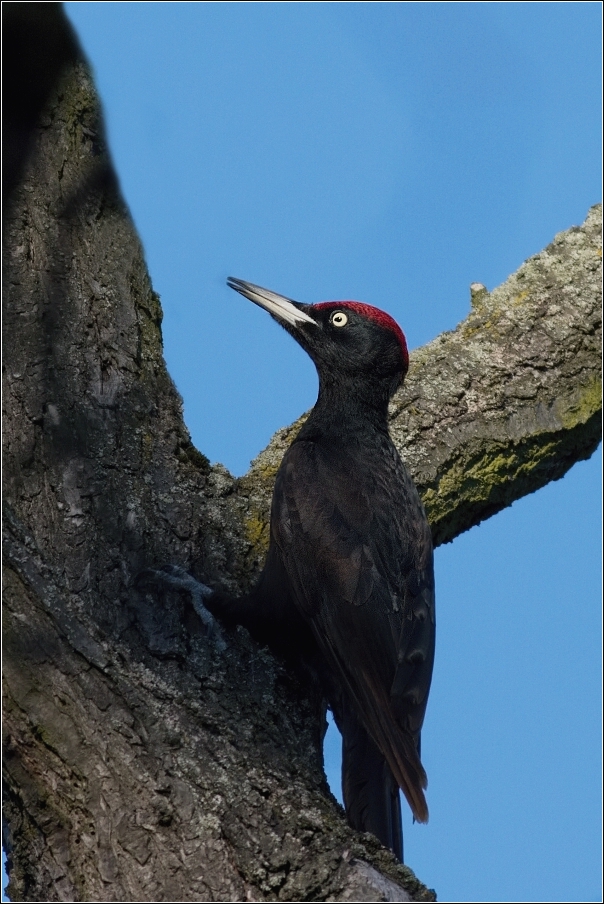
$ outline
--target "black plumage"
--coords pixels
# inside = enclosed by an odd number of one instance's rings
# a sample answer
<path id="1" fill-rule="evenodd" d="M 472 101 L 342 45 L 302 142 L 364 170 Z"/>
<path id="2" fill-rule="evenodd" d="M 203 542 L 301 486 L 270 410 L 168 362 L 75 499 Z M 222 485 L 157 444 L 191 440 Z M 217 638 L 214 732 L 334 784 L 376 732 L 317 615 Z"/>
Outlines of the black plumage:
<path id="1" fill-rule="evenodd" d="M 416 820 L 424 822 L 429 818 L 424 792 L 428 780 L 420 760 L 420 738 L 432 673 L 435 627 L 433 561 L 430 529 L 418 493 L 391 440 L 387 424 L 388 401 L 405 376 L 408 366 L 406 343 L 400 328 L 385 312 L 353 301 L 303 305 L 241 280 L 229 279 L 229 286 L 268 310 L 311 356 L 319 373 L 319 400 L 284 457 L 276 478 L 271 514 L 270 543 L 266 564 L 255 589 L 246 597 L 230 600 L 217 594 L 208 607 L 228 621 L 243 623 L 257 636 L 288 656 L 304 660 L 318 675 L 343 738 L 343 792 L 348 819 L 356 829 L 373 832 L 402 859 L 402 834 L 398 788 L 402 789 Z"/>

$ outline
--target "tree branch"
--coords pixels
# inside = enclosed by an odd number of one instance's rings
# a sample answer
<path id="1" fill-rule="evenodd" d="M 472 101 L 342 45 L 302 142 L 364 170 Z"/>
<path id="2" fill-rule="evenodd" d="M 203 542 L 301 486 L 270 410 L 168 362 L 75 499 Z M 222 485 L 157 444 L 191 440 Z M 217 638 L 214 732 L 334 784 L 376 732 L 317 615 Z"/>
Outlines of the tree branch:
<path id="1" fill-rule="evenodd" d="M 507 281 L 490 293 L 478 283 L 471 287 L 471 313 L 454 331 L 444 334 L 411 354 L 410 372 L 391 405 L 390 428 L 396 444 L 418 486 L 432 526 L 435 545 L 453 540 L 456 536 L 525 495 L 564 475 L 575 462 L 592 456 L 601 438 L 602 385 L 601 374 L 601 310 L 602 206 L 595 205 L 583 225 L 559 234 L 545 250 L 525 262 Z M 272 483 L 282 456 L 304 419 L 277 433 L 240 484 L 242 494 L 253 499 L 248 515 L 248 536 L 264 550 L 268 541 L 268 521 Z"/>

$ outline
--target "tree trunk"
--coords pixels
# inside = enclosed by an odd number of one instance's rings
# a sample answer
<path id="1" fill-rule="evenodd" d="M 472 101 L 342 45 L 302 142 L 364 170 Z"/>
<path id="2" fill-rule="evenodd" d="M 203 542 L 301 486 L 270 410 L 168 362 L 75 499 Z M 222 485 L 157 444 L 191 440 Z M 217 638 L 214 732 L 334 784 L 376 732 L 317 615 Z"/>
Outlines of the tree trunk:
<path id="1" fill-rule="evenodd" d="M 92 78 L 58 3 L 4 4 L 5 216 L 4 273 L 5 799 L 11 899 L 36 901 L 432 900 L 434 896 L 370 836 L 353 833 L 327 788 L 322 766 L 323 709 L 314 689 L 301 687 L 266 650 L 259 649 L 242 629 L 229 636 L 225 652 L 207 638 L 185 592 L 138 592 L 131 581 L 145 567 L 175 562 L 213 585 L 239 591 L 254 581 L 266 549 L 269 497 L 279 460 L 300 422 L 279 433 L 239 481 L 194 449 L 182 420 L 182 404 L 162 360 L 160 300 L 152 290 L 139 243 L 111 166 Z M 584 225 L 561 235 L 491 294 L 475 286 L 471 313 L 465 322 L 412 355 L 409 377 L 392 404 L 392 433 L 422 493 L 438 544 L 560 475 L 595 449 L 600 437 L 599 242 L 602 209 L 592 208 Z"/>

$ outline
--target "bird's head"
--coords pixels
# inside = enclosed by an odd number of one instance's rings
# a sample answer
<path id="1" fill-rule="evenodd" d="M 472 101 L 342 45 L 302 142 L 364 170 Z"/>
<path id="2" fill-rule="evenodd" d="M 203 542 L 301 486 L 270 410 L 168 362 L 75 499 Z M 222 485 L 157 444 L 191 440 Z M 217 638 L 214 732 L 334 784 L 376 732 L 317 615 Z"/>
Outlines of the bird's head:
<path id="1" fill-rule="evenodd" d="M 409 358 L 405 337 L 401 329 L 391 316 L 379 309 L 363 303 L 352 301 L 327 302 L 311 305 L 299 303 L 256 285 L 234 278 L 228 278 L 228 285 L 250 300 L 267 310 L 299 343 L 315 362 L 320 378 L 363 379 L 387 384 L 389 397 L 398 388 L 408 370 Z"/>

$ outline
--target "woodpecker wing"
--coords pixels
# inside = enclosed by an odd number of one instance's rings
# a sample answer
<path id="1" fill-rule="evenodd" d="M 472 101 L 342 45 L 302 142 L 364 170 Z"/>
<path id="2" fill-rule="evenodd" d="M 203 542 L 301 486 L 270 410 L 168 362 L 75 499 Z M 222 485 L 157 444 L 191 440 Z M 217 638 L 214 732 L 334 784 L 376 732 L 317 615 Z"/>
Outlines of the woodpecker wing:
<path id="1" fill-rule="evenodd" d="M 337 674 L 360 719 L 387 760 L 418 821 L 426 821 L 428 815 L 423 790 L 428 782 L 417 752 L 430 684 L 434 651 L 434 594 L 431 534 L 418 494 L 391 441 L 384 436 L 370 454 L 359 445 L 349 452 L 320 441 L 296 440 L 285 456 L 276 480 L 271 521 L 272 541 L 277 545 L 292 586 L 297 606 L 311 626 L 316 639 L 331 669 Z"/>

